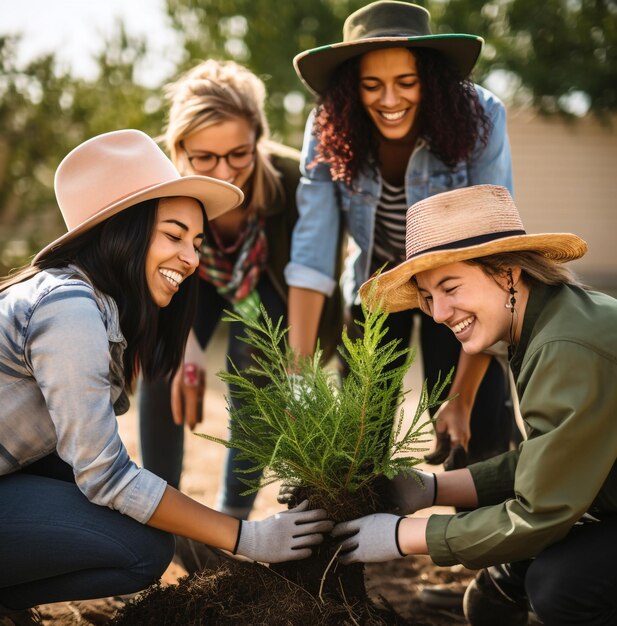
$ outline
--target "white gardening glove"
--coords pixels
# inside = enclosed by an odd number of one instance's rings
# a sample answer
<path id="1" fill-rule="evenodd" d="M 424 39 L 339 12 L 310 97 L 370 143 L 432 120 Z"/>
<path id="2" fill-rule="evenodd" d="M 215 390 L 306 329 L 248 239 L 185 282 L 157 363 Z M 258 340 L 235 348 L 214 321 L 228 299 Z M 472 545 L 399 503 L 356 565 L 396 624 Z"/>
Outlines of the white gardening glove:
<path id="1" fill-rule="evenodd" d="M 279 513 L 260 521 L 241 521 L 238 538 L 234 554 L 239 554 L 260 562 L 273 563 L 302 559 L 312 555 L 312 547 L 323 542 L 323 534 L 331 531 L 334 525 L 333 521 L 327 518 L 327 512 L 322 509 L 308 510 L 308 501 L 306 500 L 295 508 Z"/>
<path id="2" fill-rule="evenodd" d="M 437 482 L 435 474 L 422 471 L 422 470 L 411 469 L 400 473 L 389 481 L 389 488 L 388 497 L 393 506 L 391 512 L 404 515 L 410 514 L 422 509 L 430 507 L 435 504 L 437 493 Z"/>
<path id="3" fill-rule="evenodd" d="M 341 549 L 338 561 L 345 565 L 357 562 L 383 562 L 404 557 L 400 549 L 398 539 L 398 528 L 401 520 L 406 518 L 395 515 L 382 513 L 366 516 L 358 519 L 337 524 L 331 534 L 335 538 L 350 535 L 339 543 Z"/>
<path id="4" fill-rule="evenodd" d="M 288 375 L 291 391 L 291 396 L 294 401 L 299 402 L 309 400 L 313 398 L 314 392 L 307 382 L 304 376 L 294 373 Z"/>

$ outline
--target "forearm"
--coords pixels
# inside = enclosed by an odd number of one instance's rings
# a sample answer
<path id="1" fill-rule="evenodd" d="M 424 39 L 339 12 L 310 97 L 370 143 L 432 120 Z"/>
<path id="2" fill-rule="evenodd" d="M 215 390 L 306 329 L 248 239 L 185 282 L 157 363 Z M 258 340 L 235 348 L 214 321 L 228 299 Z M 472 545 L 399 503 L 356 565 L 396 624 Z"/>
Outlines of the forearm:
<path id="1" fill-rule="evenodd" d="M 188 497 L 172 487 L 168 486 L 159 504 L 147 524 L 153 527 L 175 534 L 190 538 L 203 543 L 230 551 L 234 550 L 237 540 L 240 521 L 209 508 Z"/>
<path id="2" fill-rule="evenodd" d="M 477 392 L 491 361 L 492 356 L 482 353 L 471 355 L 461 350 L 454 378 L 448 395 L 458 395 L 458 397 L 451 402 L 458 402 L 471 411 Z"/>
<path id="3" fill-rule="evenodd" d="M 409 555 L 428 554 L 428 547 L 425 536 L 428 518 L 404 518 L 400 523 L 398 529 L 398 543 L 400 551 L 405 555 Z"/>
<path id="4" fill-rule="evenodd" d="M 315 291 L 297 287 L 290 287 L 288 298 L 289 344 L 298 356 L 311 356 L 315 350 L 319 323 L 325 300 L 325 294 Z"/>
<path id="5" fill-rule="evenodd" d="M 194 330 L 192 328 L 186 342 L 184 357 L 184 363 L 193 363 L 201 367 L 203 366 L 204 351 L 200 345 Z"/>
<path id="6" fill-rule="evenodd" d="M 450 506 L 462 508 L 476 508 L 478 505 L 478 497 L 475 485 L 470 471 L 466 468 L 436 474 L 437 486 L 437 496 L 435 501 L 435 505 L 446 506 Z"/>

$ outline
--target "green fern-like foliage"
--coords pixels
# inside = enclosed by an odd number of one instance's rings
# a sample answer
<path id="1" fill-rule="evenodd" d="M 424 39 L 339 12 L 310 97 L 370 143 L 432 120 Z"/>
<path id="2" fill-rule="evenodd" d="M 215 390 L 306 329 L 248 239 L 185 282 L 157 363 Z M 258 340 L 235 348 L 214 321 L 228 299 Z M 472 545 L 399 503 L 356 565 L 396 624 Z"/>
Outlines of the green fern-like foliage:
<path id="1" fill-rule="evenodd" d="M 238 409 L 228 405 L 231 417 L 230 440 L 225 440 L 199 432 L 202 437 L 239 450 L 242 457 L 255 464 L 248 472 L 260 469 L 264 473 L 260 480 L 244 479 L 250 493 L 269 483 L 281 480 L 287 484 L 304 486 L 323 494 L 335 502 L 344 492 L 355 492 L 382 475 L 390 478 L 422 461 L 415 454 L 427 449 L 422 445 L 429 442 L 429 420 L 422 417 L 428 409 L 437 405 L 452 373 L 429 390 L 425 381 L 411 424 L 404 429 L 402 381 L 413 360 L 414 351 L 399 348 L 398 341 L 381 344 L 386 331 L 387 313 L 364 310 L 363 337 L 354 341 L 343 330 L 341 354 L 349 366 L 349 375 L 340 383 L 335 372 L 321 366 L 319 349 L 313 358 L 298 361 L 286 341 L 287 329 L 273 322 L 262 308 L 262 317 L 255 322 L 228 312 L 228 321 L 242 321 L 247 328 L 245 341 L 255 349 L 254 364 L 245 371 L 222 372 L 218 375 L 229 384 L 233 396 L 240 400 Z M 404 365 L 388 370 L 387 366 L 403 355 L 407 357 Z M 252 380 L 256 375 L 267 382 L 258 387 Z M 300 378 L 290 374 L 294 370 Z"/>

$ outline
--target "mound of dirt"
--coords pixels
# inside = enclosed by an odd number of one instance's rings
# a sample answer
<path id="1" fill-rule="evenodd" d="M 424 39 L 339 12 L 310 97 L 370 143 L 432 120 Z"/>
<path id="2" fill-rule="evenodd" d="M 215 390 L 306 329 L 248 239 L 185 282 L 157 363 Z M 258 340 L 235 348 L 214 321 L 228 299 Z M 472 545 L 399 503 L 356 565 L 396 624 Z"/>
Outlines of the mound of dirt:
<path id="1" fill-rule="evenodd" d="M 115 626 L 150 626 L 163 623 L 167 626 L 199 626 L 203 624 L 216 624 L 220 626 L 316 626 L 341 626 L 359 624 L 370 626 L 404 625 L 409 623 L 397 616 L 390 607 L 377 607 L 369 598 L 361 603 L 345 604 L 330 596 L 313 595 L 301 587 L 260 564 L 230 560 L 213 571 L 204 571 L 181 579 L 177 585 L 169 586 L 154 585 L 123 607 L 111 622 Z"/>

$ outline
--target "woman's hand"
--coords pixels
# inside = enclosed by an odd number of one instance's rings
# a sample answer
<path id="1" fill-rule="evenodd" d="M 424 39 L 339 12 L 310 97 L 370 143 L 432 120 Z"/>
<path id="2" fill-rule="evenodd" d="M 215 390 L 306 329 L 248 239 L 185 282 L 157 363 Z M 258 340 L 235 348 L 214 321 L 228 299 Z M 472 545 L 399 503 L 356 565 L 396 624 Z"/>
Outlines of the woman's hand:
<path id="1" fill-rule="evenodd" d="M 323 542 L 323 535 L 329 533 L 334 526 L 334 522 L 327 518 L 327 512 L 322 509 L 308 510 L 308 501 L 306 500 L 291 510 L 281 512 L 259 521 L 241 521 L 237 543 L 234 553 L 245 556 L 256 561 L 272 563 L 303 559 L 311 555 L 313 547 Z"/>
<path id="2" fill-rule="evenodd" d="M 370 515 L 354 520 L 337 524 L 331 534 L 335 538 L 343 538 L 340 542 L 340 555 L 337 559 L 343 564 L 349 564 L 357 562 L 383 562 L 404 557 L 409 554 L 428 554 L 428 548 L 425 538 L 427 518 L 408 518 L 382 513 Z"/>
<path id="3" fill-rule="evenodd" d="M 437 435 L 446 433 L 449 437 L 451 446 L 462 445 L 467 451 L 471 434 L 470 424 L 471 418 L 471 407 L 467 406 L 466 407 L 459 397 L 453 399 L 441 406 L 436 415 L 436 420 L 435 422 Z"/>
<path id="4" fill-rule="evenodd" d="M 186 424 L 192 431 L 203 418 L 203 405 L 206 382 L 205 370 L 195 363 L 184 363 L 173 377 L 171 387 L 171 404 L 174 423 L 178 425 Z"/>

